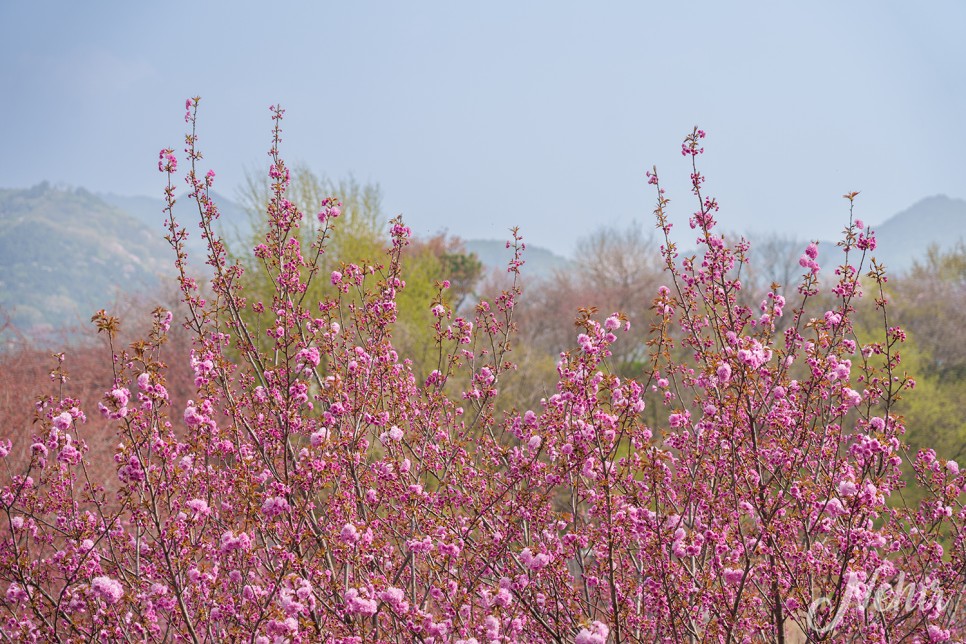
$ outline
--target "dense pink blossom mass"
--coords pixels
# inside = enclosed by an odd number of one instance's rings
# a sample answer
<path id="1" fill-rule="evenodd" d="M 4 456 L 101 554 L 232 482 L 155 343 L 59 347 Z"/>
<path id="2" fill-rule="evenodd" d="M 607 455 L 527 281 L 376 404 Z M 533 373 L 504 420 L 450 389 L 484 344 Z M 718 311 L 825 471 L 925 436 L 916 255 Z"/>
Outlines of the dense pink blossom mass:
<path id="1" fill-rule="evenodd" d="M 582 311 L 571 350 L 558 356 L 556 387 L 535 410 L 498 411 L 502 382 L 512 376 L 514 310 L 520 300 L 521 240 L 514 232 L 509 289 L 467 311 L 449 305 L 449 282 L 439 282 L 431 310 L 438 365 L 422 377 L 392 343 L 398 293 L 405 287 L 400 261 L 411 232 L 399 219 L 391 224 L 391 245 L 381 263 L 345 263 L 327 275 L 318 268 L 341 205 L 327 198 L 317 213 L 302 213 L 285 197 L 291 175 L 278 149 L 283 111 L 274 106 L 267 233 L 254 252 L 272 281 L 272 299 L 248 300 L 243 269 L 231 261 L 212 224 L 219 214 L 208 193 L 215 174 L 202 170 L 195 129 L 199 99 L 190 99 L 184 165 L 214 274 L 208 291 L 186 272 L 185 227 L 172 216 L 178 160 L 171 149 L 161 151 L 159 167 L 168 179 L 168 222 L 193 347 L 194 398 L 173 409 L 161 360 L 173 313 L 158 308 L 151 332 L 130 350 L 115 348 L 111 317 L 96 320 L 111 339 L 115 376 L 100 402 L 44 397 L 28 464 L 7 472 L 1 492 L 0 627 L 6 638 L 31 641 L 510 642 L 952 641 L 966 636 L 958 603 L 964 583 L 964 473 L 927 450 L 915 455 L 913 467 L 926 500 L 909 508 L 900 499 L 903 427 L 892 406 L 914 384 L 899 367 L 903 333 L 889 321 L 882 271 L 866 253 L 876 248 L 873 233 L 852 218 L 835 253 L 810 244 L 801 253 L 803 273 L 794 302 L 773 291 L 746 297 L 740 281 L 753 249 L 718 232 L 718 202 L 705 194 L 697 163 L 705 134 L 696 128 L 683 142 L 697 207 L 690 220 L 699 254 L 681 257 L 665 213 L 669 203 L 655 169 L 646 176 L 657 193 L 656 219 L 664 241 L 665 285 L 654 293 L 650 356 L 639 379 L 619 378 L 607 366 L 612 347 L 629 328 L 621 313 Z M 117 430 L 115 494 L 86 476 L 85 410 L 94 405 Z M 879 330 L 855 329 L 852 316 L 865 291 L 871 292 Z M 304 297 L 312 280 L 331 281 L 333 297 L 315 302 Z M 821 289 L 832 294 L 834 305 L 812 317 L 804 313 Z M 296 231 L 307 214 L 321 234 L 305 247 Z"/>

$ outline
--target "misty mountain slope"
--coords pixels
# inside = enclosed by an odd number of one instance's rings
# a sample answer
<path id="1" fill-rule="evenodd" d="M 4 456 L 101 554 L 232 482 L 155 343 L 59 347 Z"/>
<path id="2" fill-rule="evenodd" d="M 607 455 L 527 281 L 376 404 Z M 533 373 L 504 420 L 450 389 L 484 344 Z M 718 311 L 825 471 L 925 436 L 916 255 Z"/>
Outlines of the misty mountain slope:
<path id="1" fill-rule="evenodd" d="M 96 309 L 110 307 L 120 293 L 146 292 L 157 288 L 172 252 L 160 234 L 83 189 L 59 189 L 43 183 L 27 190 L 0 190 L 0 306 L 22 330 L 40 330 L 85 323 Z"/>
<path id="2" fill-rule="evenodd" d="M 922 200 L 891 217 L 878 226 L 873 226 L 877 239 L 877 250 L 872 254 L 885 263 L 887 270 L 892 273 L 900 273 L 909 270 L 916 259 L 924 257 L 929 247 L 934 244 L 942 250 L 949 250 L 966 237 L 966 200 L 937 195 Z"/>
<path id="3" fill-rule="evenodd" d="M 522 275 L 527 278 L 545 277 L 549 276 L 557 269 L 566 269 L 572 265 L 572 261 L 564 257 L 557 255 L 551 251 L 528 243 L 526 248 L 523 252 L 522 257 L 525 263 L 521 270 Z M 487 269 L 505 271 L 509 262 L 513 256 L 513 250 L 506 248 L 506 241 L 473 239 L 464 241 L 466 251 L 475 253 L 480 260 Z"/>
<path id="4" fill-rule="evenodd" d="M 160 198 L 139 196 L 124 196 L 111 193 L 103 193 L 96 196 L 130 215 L 163 238 L 167 231 L 163 224 L 166 218 L 164 200 Z M 251 246 L 252 224 L 248 214 L 240 204 L 212 190 L 211 197 L 218 208 L 221 217 L 215 222 L 215 230 L 223 236 L 231 246 L 240 242 L 245 246 Z M 186 249 L 193 265 L 203 265 L 207 254 L 207 247 L 198 230 L 199 213 L 196 202 L 183 194 L 176 199 L 174 213 L 177 222 L 186 227 L 189 233 Z"/>

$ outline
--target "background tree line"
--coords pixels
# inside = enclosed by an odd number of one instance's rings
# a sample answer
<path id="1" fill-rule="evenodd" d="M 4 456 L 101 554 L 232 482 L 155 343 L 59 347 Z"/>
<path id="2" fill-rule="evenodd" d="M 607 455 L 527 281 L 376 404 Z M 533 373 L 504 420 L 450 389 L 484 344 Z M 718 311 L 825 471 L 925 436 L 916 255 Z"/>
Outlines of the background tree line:
<path id="1" fill-rule="evenodd" d="M 518 368 L 501 379 L 502 405 L 520 410 L 536 409 L 541 399 L 552 395 L 561 353 L 575 346 L 579 310 L 591 307 L 605 315 L 619 311 L 625 315 L 631 329 L 615 344 L 606 368 L 624 378 L 641 374 L 654 314 L 651 302 L 665 278 L 659 239 L 650 225 L 634 223 L 623 227 L 603 226 L 586 233 L 576 245 L 571 266 L 536 278 L 522 270 L 524 294 L 515 313 L 517 333 L 511 356 Z M 889 276 L 890 324 L 901 326 L 910 338 L 903 350 L 903 367 L 917 380 L 917 391 L 900 402 L 911 453 L 930 445 L 941 458 L 961 459 L 966 448 L 966 418 L 961 411 L 966 400 L 966 339 L 960 315 L 966 308 L 966 246 L 962 242 L 945 253 L 933 247 L 906 272 Z M 422 378 L 440 366 L 434 340 L 432 307 L 440 303 L 464 313 L 483 297 L 491 299 L 508 285 L 510 279 L 505 270 L 487 269 L 456 235 L 440 232 L 427 238 L 414 238 L 404 254 L 404 286 L 398 298 L 398 318 L 392 338 Z M 336 181 L 317 174 L 304 165 L 294 168 L 288 198 L 307 215 L 300 232 L 304 247 L 317 235 L 319 223 L 313 215 L 324 198 L 334 195 L 342 209 L 322 262 L 325 271 L 338 271 L 343 264 L 371 262 L 383 256 L 387 221 L 379 185 L 348 178 Z M 0 414 L 6 425 L 21 428 L 15 433 L 28 442 L 32 419 L 27 411 L 38 392 L 30 388 L 35 375 L 53 369 L 52 346 L 41 346 L 6 320 L 1 333 L 5 344 L 0 355 Z M 754 271 L 744 269 L 742 304 L 752 309 L 772 289 L 792 304 L 796 299 L 795 287 L 802 272 L 797 259 L 805 243 L 786 235 L 758 235 L 750 238 Z M 251 173 L 239 198 L 250 217 L 250 232 L 227 239 L 231 256 L 245 267 L 245 280 L 258 292 L 271 293 L 270 277 L 251 250 L 266 237 L 265 207 L 271 195 L 268 180 Z M 77 397 L 90 401 L 100 396 L 109 376 L 98 372 L 100 345 L 96 339 L 83 341 L 64 333 L 58 346 L 66 347 L 70 387 Z M 171 344 L 170 364 L 183 364 L 183 382 L 174 378 L 175 399 L 188 400 L 192 385 L 187 367 L 189 346 L 187 339 Z M 120 298 L 117 304 L 132 334 L 149 309 L 150 296 Z M 326 272 L 312 283 L 309 301 L 320 301 L 335 292 Z M 870 300 L 855 319 L 876 325 Z M 810 313 L 818 318 L 827 307 L 821 296 L 810 301 Z M 112 468 L 109 440 L 103 444 L 105 480 Z M 662 405 L 648 404 L 647 421 L 657 424 Z M 170 307 L 174 298 L 160 294 Z M 439 289 L 445 279 L 451 286 Z"/>

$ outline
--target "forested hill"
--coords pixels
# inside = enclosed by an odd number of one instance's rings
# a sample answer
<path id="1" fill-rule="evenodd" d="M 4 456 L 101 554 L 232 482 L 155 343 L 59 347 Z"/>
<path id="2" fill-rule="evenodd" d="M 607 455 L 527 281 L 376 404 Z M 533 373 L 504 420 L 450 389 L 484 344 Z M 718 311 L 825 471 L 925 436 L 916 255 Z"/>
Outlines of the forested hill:
<path id="1" fill-rule="evenodd" d="M 32 332 L 74 326 L 86 320 L 98 308 L 110 308 L 120 292 L 135 292 L 156 289 L 171 252 L 158 229 L 152 229 L 83 189 L 62 189 L 43 183 L 27 190 L 0 190 L 0 306 L 18 328 Z"/>
<path id="2" fill-rule="evenodd" d="M 31 334 L 87 325 L 91 314 L 100 308 L 111 309 L 120 301 L 129 300 L 131 295 L 174 293 L 173 280 L 162 290 L 163 282 L 173 276 L 174 254 L 165 239 L 163 201 L 159 199 L 93 194 L 82 188 L 62 188 L 44 182 L 28 189 L 0 189 L 0 315 L 8 316 L 17 328 Z M 187 223 L 189 234 L 187 248 L 193 265 L 202 266 L 204 261 L 203 243 L 188 199 L 180 199 L 175 208 L 176 216 Z M 219 228 L 229 230 L 248 224 L 240 207 L 219 196 L 217 202 L 224 213 Z"/>

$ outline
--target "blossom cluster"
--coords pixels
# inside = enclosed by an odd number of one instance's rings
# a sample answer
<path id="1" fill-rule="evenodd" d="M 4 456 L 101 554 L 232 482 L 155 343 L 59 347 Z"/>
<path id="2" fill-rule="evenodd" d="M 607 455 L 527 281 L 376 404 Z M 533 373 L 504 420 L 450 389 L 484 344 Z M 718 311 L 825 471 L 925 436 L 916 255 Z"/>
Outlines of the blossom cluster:
<path id="1" fill-rule="evenodd" d="M 213 226 L 212 173 L 202 173 L 195 129 L 198 98 L 188 101 L 187 178 L 214 274 L 207 292 L 186 271 L 183 228 L 173 216 L 176 155 L 162 150 L 160 167 L 168 179 L 167 224 L 194 349 L 184 360 L 193 373 L 195 396 L 181 408 L 168 396 L 162 349 L 173 315 L 159 309 L 147 339 L 123 351 L 109 339 L 115 377 L 97 407 L 116 426 L 116 494 L 86 476 L 83 404 L 68 398 L 41 400 L 30 462 L 1 483 L 0 516 L 9 526 L 0 539 L 1 631 L 12 640 L 246 640 L 258 642 L 479 642 L 776 641 L 790 633 L 857 641 L 945 641 L 966 634 L 962 616 L 933 605 L 880 618 L 853 600 L 864 571 L 878 570 L 875 585 L 900 578 L 917 588 L 957 590 L 963 586 L 966 473 L 925 449 L 910 463 L 929 500 L 909 509 L 899 503 L 904 430 L 893 403 L 912 384 L 899 369 L 902 332 L 888 326 L 864 342 L 852 324 L 866 252 L 875 249 L 874 235 L 851 222 L 835 277 L 823 284 L 815 243 L 804 251 L 798 303 L 770 291 L 756 311 L 744 301 L 740 276 L 751 249 L 716 231 L 718 203 L 705 195 L 697 162 L 705 132 L 695 129 L 683 143 L 698 207 L 690 219 L 700 254 L 682 259 L 672 239 L 667 200 L 655 170 L 647 178 L 656 191 L 667 283 L 649 297 L 654 311 L 649 359 L 639 378 L 621 378 L 608 367 L 613 347 L 630 328 L 624 315 L 580 311 L 573 349 L 558 355 L 556 385 L 535 409 L 498 412 L 501 389 L 512 376 L 513 328 L 523 244 L 514 231 L 510 288 L 462 315 L 440 297 L 431 308 L 438 364 L 421 374 L 392 344 L 409 229 L 394 219 L 384 263 L 343 263 L 335 270 L 320 271 L 327 233 L 341 215 L 338 200 L 324 199 L 316 215 L 321 232 L 309 250 L 295 233 L 304 215 L 286 197 L 291 175 L 279 152 L 281 109 L 274 107 L 266 238 L 253 250 L 271 280 L 271 299 L 247 300 L 245 271 L 230 258 Z M 329 282 L 333 295 L 317 302 L 302 297 L 315 278 Z M 835 296 L 823 315 L 810 316 L 809 304 L 823 287 Z M 867 286 L 881 289 L 883 276 L 873 270 Z"/>

